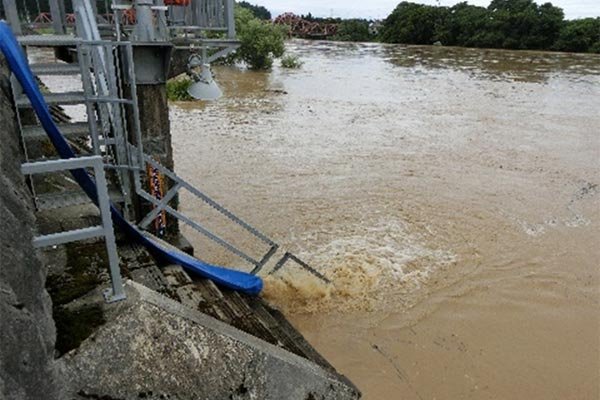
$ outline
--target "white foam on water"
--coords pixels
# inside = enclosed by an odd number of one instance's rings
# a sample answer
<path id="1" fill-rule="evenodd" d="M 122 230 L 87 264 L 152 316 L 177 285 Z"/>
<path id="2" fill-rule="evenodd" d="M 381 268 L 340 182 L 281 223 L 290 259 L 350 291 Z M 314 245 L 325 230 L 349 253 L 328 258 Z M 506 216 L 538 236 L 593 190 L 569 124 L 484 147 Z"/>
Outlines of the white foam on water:
<path id="1" fill-rule="evenodd" d="M 288 312 L 305 313 L 347 310 L 375 311 L 385 309 L 391 304 L 396 308 L 410 304 L 410 300 L 428 283 L 435 272 L 442 266 L 455 262 L 455 255 L 449 251 L 430 248 L 419 235 L 412 233 L 406 224 L 399 220 L 380 220 L 370 226 L 341 227 L 327 235 L 335 238 L 326 242 L 307 245 L 312 248 L 312 252 L 306 251 L 298 254 L 333 281 L 333 285 L 327 285 L 298 268 L 292 268 L 265 279 L 265 297 Z M 316 238 L 309 235 L 301 243 L 312 243 Z"/>

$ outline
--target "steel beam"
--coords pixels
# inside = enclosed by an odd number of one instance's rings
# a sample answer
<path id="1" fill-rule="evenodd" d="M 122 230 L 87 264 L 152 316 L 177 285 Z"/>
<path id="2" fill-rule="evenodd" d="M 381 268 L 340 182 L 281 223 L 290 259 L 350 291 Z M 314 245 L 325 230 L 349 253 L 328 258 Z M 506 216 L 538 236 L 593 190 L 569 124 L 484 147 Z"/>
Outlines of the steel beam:
<path id="1" fill-rule="evenodd" d="M 52 24 L 55 34 L 66 34 L 65 17 L 65 11 L 64 0 L 49 0 L 50 10 L 52 18 Z"/>
<path id="2" fill-rule="evenodd" d="M 18 11 L 15 0 L 2 0 L 4 8 L 5 16 L 13 31 L 17 35 L 22 35 L 21 23 L 19 18 Z"/>

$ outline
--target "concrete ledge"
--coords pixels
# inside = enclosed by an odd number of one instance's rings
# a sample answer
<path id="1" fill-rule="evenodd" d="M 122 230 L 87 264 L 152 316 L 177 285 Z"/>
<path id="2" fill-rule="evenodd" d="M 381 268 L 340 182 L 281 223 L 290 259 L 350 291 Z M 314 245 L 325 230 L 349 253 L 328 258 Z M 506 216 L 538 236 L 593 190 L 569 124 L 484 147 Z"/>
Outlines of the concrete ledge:
<path id="1" fill-rule="evenodd" d="M 61 362 L 64 374 L 70 380 L 65 398 L 148 399 L 287 399 L 294 400 L 357 399 L 360 395 L 329 372 L 309 361 L 247 334 L 197 311 L 191 309 L 133 282 L 128 282 L 126 286 L 128 300 L 108 307 L 107 318 L 109 322 L 74 351 L 64 356 Z"/>

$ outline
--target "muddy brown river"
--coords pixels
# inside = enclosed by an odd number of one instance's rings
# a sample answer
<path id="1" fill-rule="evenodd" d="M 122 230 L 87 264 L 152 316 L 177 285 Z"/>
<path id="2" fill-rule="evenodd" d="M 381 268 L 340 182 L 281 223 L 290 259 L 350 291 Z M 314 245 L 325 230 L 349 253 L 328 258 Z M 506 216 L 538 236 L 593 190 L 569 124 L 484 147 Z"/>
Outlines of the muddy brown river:
<path id="1" fill-rule="evenodd" d="M 600 399 L 600 56 L 467 49 L 292 41 L 287 49 L 305 61 L 302 69 L 253 72 L 230 67 L 214 68 L 226 97 L 212 103 L 173 103 L 171 113 L 176 171 L 332 279 L 329 287 L 294 266 L 266 279 L 265 297 L 285 311 L 310 342 L 361 389 L 366 400 L 485 399 Z M 225 223 L 210 209 L 183 192 L 181 209 L 258 257 L 266 248 Z M 250 269 L 242 260 L 231 257 L 190 230 L 185 230 L 201 259 Z"/>
<path id="2" fill-rule="evenodd" d="M 299 55 L 305 64 L 299 71 L 276 68 L 267 74 L 217 66 L 215 73 L 226 94 L 219 102 L 174 105 L 171 112 L 176 168 L 183 175 L 331 278 L 335 284 L 329 288 L 295 267 L 267 279 L 264 296 L 284 310 L 311 343 L 362 390 L 365 399 L 600 399 L 600 56 L 588 55 L 293 41 L 287 51 Z M 181 207 L 226 236 L 260 251 L 250 240 L 231 235 L 215 216 L 184 194 Z M 198 246 L 197 254 L 216 262 L 244 265 L 187 231 Z"/>

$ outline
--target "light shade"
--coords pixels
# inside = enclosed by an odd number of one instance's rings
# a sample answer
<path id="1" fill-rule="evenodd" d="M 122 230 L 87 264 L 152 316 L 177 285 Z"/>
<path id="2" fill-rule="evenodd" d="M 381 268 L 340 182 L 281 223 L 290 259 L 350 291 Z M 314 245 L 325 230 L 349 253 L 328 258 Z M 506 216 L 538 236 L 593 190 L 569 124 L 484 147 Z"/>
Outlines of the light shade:
<path id="1" fill-rule="evenodd" d="M 195 82 L 188 88 L 188 94 L 193 98 L 197 100 L 215 100 L 221 97 L 223 94 L 221 90 L 213 78 L 212 73 L 208 64 L 204 64 L 200 66 L 201 70 L 200 73 L 193 76 Z"/>

